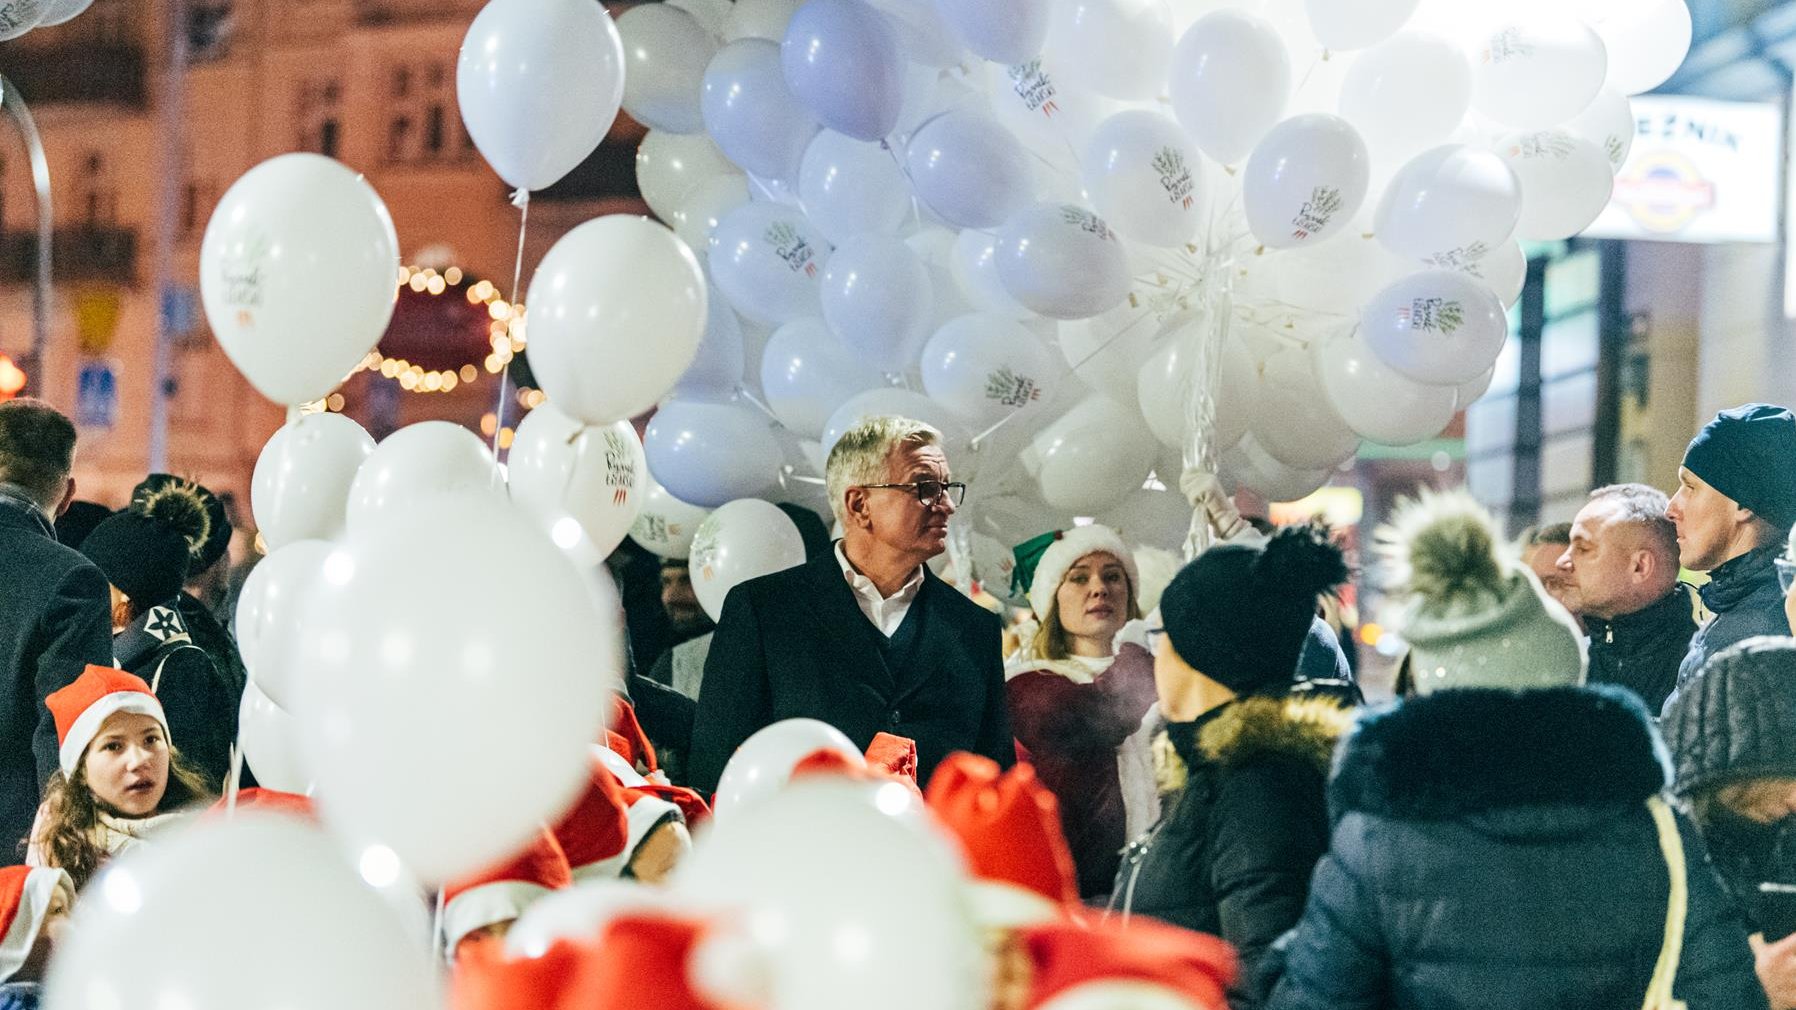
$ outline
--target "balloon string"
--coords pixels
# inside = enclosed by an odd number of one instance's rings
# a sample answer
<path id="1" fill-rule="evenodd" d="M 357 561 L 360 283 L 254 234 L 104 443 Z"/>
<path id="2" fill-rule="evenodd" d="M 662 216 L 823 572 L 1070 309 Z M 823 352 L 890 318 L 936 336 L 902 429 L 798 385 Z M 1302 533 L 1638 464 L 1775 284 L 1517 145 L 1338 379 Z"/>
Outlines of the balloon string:
<path id="1" fill-rule="evenodd" d="M 240 725 L 238 740 L 232 746 L 230 752 L 231 769 L 226 786 L 226 819 L 234 819 L 240 787 L 241 774 L 244 764 L 244 755 L 241 742 L 242 732 Z"/>
<path id="2" fill-rule="evenodd" d="M 1078 361 L 1059 373 L 1058 377 L 1062 379 L 1075 373 L 1152 315 L 1151 310 L 1143 312 L 1123 326 L 1098 346 Z M 1015 410 L 972 438 L 969 443 L 976 451 L 981 443 L 1021 414 L 1021 410 Z"/>
<path id="3" fill-rule="evenodd" d="M 913 225 L 920 227 L 922 223 L 919 198 L 915 194 L 915 184 L 907 165 L 887 138 L 880 141 L 881 148 L 887 152 L 909 187 L 913 219 Z"/>
<path id="4" fill-rule="evenodd" d="M 517 319 L 517 299 L 524 259 L 529 207 L 529 190 L 520 187 L 513 195 L 512 203 L 520 209 L 520 224 L 514 270 L 509 296 L 510 319 Z M 496 487 L 500 482 L 499 455 L 509 388 L 510 371 L 508 366 L 500 368 L 499 385 L 494 415 L 494 425 L 491 447 L 494 464 L 491 484 Z"/>
<path id="5" fill-rule="evenodd" d="M 779 427 L 784 428 L 783 424 L 776 413 L 766 404 L 758 398 L 744 385 L 738 385 L 736 392 L 740 397 L 759 409 Z"/>

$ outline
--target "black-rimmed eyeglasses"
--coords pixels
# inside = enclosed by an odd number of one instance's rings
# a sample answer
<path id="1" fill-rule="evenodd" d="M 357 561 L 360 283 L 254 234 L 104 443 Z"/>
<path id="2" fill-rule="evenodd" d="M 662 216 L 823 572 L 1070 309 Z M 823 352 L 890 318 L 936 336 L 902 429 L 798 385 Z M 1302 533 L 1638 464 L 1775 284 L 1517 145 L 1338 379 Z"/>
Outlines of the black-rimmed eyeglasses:
<path id="1" fill-rule="evenodd" d="M 932 480 L 921 480 L 903 483 L 867 484 L 859 486 L 865 489 L 904 489 L 913 491 L 920 503 L 926 507 L 933 507 L 940 497 L 946 493 L 950 505 L 958 508 L 964 500 L 967 484 L 960 482 L 943 482 Z"/>

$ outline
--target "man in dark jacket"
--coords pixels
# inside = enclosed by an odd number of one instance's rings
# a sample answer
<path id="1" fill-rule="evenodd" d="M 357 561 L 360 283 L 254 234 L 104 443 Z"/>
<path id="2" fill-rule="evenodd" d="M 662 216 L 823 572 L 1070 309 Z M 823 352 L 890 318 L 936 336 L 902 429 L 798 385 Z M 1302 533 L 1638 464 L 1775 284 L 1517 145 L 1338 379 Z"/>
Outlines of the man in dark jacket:
<path id="1" fill-rule="evenodd" d="M 112 665 L 111 630 L 107 581 L 91 563 L 54 540 L 53 518 L 73 499 L 75 484 L 70 474 L 77 433 L 71 423 L 47 404 L 29 399 L 0 403 L 0 560 L 0 678 L 0 848 L 0 862 L 17 862 L 19 844 L 29 832 L 39 802 L 42 783 L 59 767 L 55 724 L 42 699 L 72 682 L 89 664 Z"/>
<path id="2" fill-rule="evenodd" d="M 1678 582 L 1678 548 L 1676 528 L 1667 515 L 1668 499 L 1662 492 L 1638 483 L 1603 487 L 1592 493 L 1571 526 L 1569 544 L 1558 558 L 1562 601 L 1581 617 L 1589 639 L 1589 682 L 1617 684 L 1635 692 L 1656 713 L 1677 684 L 1677 674 L 1696 629 L 1695 602 L 1688 588 Z"/>
<path id="3" fill-rule="evenodd" d="M 1792 634 L 1774 561 L 1786 535 L 1796 523 L 1796 418 L 1788 409 L 1765 404 L 1749 404 L 1719 413 L 1691 442 L 1679 473 L 1680 485 L 1667 510 L 1677 529 L 1681 565 L 1689 570 L 1710 573 L 1710 582 L 1700 589 L 1702 601 L 1716 616 L 1695 635 L 1678 674 L 1679 688 L 1695 676 L 1709 656 L 1752 636 Z"/>
<path id="4" fill-rule="evenodd" d="M 845 534 L 835 549 L 804 565 L 740 584 L 726 598 L 705 667 L 692 734 L 689 780 L 699 790 L 712 792 L 735 749 L 754 732 L 776 721 L 806 716 L 832 724 L 864 750 L 881 731 L 916 740 L 921 783 L 950 752 L 967 749 L 1009 766 L 1016 760 L 1006 706 L 999 620 L 930 572 L 925 562 L 945 548 L 948 520 L 964 494 L 964 485 L 951 482 L 938 431 L 915 420 L 875 416 L 845 432 L 830 453 L 826 471 L 830 495 Z M 695 545 L 693 565 L 706 564 L 702 545 Z"/>

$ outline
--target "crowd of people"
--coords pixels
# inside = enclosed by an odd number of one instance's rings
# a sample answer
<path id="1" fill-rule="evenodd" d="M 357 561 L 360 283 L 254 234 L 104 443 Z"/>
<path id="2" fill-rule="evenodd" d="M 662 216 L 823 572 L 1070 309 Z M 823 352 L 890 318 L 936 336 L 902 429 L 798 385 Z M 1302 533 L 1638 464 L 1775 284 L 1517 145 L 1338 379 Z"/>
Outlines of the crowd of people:
<path id="1" fill-rule="evenodd" d="M 689 972 L 711 924 L 669 911 L 612 910 L 550 946 L 521 950 L 511 931 L 554 896 L 605 879 L 653 889 L 678 874 L 740 747 L 785 720 L 818 719 L 844 734 L 865 761 L 826 751 L 796 757 L 782 775 L 904 782 L 966 855 L 995 1007 L 1375 1008 L 1590 1007 L 1796 1008 L 1796 415 L 1759 403 L 1719 413 L 1689 445 L 1673 495 L 1637 483 L 1596 489 L 1571 522 L 1509 539 L 1465 492 L 1422 492 L 1381 529 L 1370 569 L 1403 604 L 1405 655 L 1392 702 L 1368 707 L 1320 607 L 1353 573 L 1326 527 L 1217 523 L 1218 542 L 1172 572 L 1142 564 L 1124 532 L 1093 524 L 1045 533 L 1016 547 L 1016 588 L 1029 612 L 1012 627 L 932 571 L 964 493 L 935 429 L 897 416 L 868 419 L 842 435 L 826 466 L 837 539 L 817 514 L 785 505 L 806 540 L 807 563 L 735 587 L 714 624 L 698 604 L 685 563 L 623 548 L 615 555 L 632 654 L 580 800 L 505 863 L 440 888 L 434 940 L 458 1010 L 584 1005 L 707 1008 L 734 1005 Z M 212 806 L 314 815 L 309 798 L 259 789 L 234 748 L 247 673 L 222 613 L 193 590 L 219 583 L 233 535 L 227 503 L 192 481 L 151 474 L 118 512 L 74 503 L 75 428 L 49 405 L 21 399 L 0 406 L 0 837 L 8 848 L 0 874 L 0 1008 L 30 1007 L 72 908 L 107 863 Z"/>

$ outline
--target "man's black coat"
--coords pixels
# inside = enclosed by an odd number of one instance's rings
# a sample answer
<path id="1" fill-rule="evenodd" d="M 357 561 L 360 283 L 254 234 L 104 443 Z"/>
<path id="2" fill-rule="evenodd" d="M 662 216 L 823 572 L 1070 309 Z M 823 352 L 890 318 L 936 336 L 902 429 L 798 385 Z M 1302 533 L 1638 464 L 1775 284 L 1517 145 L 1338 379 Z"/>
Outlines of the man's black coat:
<path id="1" fill-rule="evenodd" d="M 947 754 L 961 749 L 988 756 L 1007 767 L 1016 759 L 1006 707 L 1000 621 L 928 571 L 902 627 L 888 641 L 863 613 L 832 549 L 806 564 L 741 584 L 727 597 L 706 666 L 693 729 L 689 776 L 692 787 L 712 792 L 735 749 L 755 731 L 780 720 L 807 716 L 834 725 L 864 750 L 881 731 L 916 741 L 921 783 Z"/>

